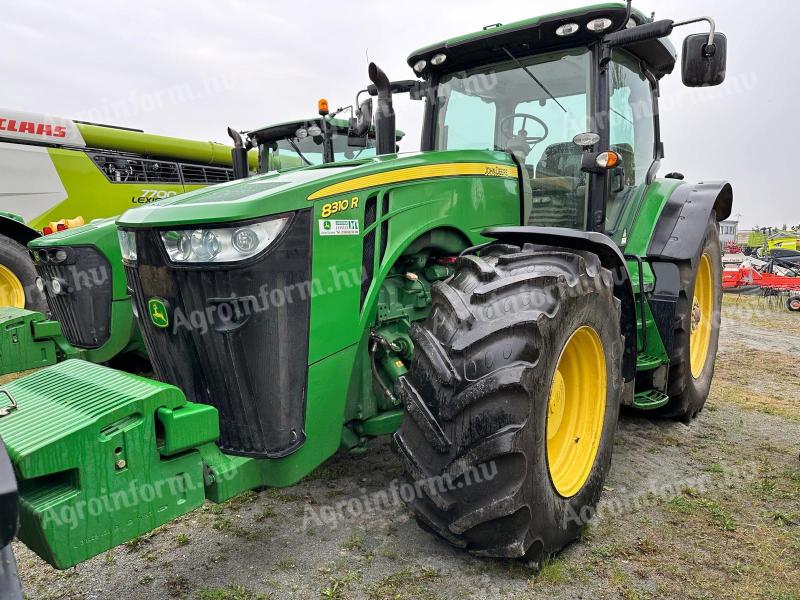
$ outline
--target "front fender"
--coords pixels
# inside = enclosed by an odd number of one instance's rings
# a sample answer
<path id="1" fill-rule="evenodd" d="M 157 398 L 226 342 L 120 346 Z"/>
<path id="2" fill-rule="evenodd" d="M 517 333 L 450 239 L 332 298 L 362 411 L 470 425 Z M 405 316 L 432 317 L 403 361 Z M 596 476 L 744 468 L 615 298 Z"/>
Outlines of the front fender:
<path id="1" fill-rule="evenodd" d="M 521 246 L 527 243 L 560 247 L 591 252 L 598 256 L 603 266 L 612 272 L 614 280 L 614 294 L 622 302 L 621 332 L 625 339 L 625 349 L 623 359 L 623 374 L 626 382 L 633 380 L 636 374 L 637 352 L 637 330 L 636 317 L 637 311 L 633 288 L 624 256 L 612 239 L 601 233 L 559 228 L 525 226 L 521 227 L 501 227 L 484 230 L 481 235 L 505 243 Z"/>
<path id="2" fill-rule="evenodd" d="M 0 214 L 0 236 L 4 236 L 12 239 L 24 246 L 34 239 L 41 237 L 41 233 L 31 228 L 8 213 Z"/>

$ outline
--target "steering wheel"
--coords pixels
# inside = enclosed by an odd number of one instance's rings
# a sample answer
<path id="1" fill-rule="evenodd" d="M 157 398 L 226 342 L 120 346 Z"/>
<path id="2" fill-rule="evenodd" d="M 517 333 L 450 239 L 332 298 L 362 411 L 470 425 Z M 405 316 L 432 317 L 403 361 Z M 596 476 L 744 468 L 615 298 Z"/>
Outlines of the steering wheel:
<path id="1" fill-rule="evenodd" d="M 499 125 L 501 132 L 509 141 L 516 136 L 520 141 L 524 140 L 525 143 L 532 146 L 544 140 L 549 135 L 549 129 L 546 123 L 538 117 L 527 113 L 514 113 L 502 118 Z M 529 136 L 526 127 L 528 120 L 536 122 L 543 130 L 543 134 L 539 136 Z M 522 126 L 517 135 L 513 130 L 515 118 L 522 118 Z"/>

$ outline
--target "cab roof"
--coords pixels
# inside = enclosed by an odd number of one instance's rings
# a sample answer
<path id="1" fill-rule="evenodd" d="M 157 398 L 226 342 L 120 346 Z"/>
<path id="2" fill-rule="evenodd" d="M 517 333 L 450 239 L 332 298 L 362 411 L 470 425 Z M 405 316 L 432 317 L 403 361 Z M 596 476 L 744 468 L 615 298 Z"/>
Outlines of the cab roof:
<path id="1" fill-rule="evenodd" d="M 538 16 L 505 25 L 499 24 L 487 26 L 483 30 L 452 38 L 418 49 L 408 57 L 407 62 L 412 68 L 420 59 L 428 62 L 428 69 L 443 72 L 452 72 L 480 65 L 508 60 L 508 56 L 502 49 L 506 48 L 518 58 L 556 49 L 588 45 L 600 38 L 602 34 L 587 30 L 586 23 L 603 16 L 612 20 L 612 27 L 607 31 L 614 31 L 622 26 L 626 13 L 626 5 L 619 2 L 609 2 L 566 11 Z M 667 38 L 636 43 L 625 48 L 647 63 L 659 78 L 673 71 L 676 59 L 675 49 Z M 556 28 L 567 23 L 576 23 L 581 27 L 575 34 L 565 37 L 556 36 Z M 634 8 L 631 16 L 637 24 L 644 24 L 652 20 Z M 431 65 L 430 58 L 439 53 L 447 55 L 446 61 L 438 67 Z"/>

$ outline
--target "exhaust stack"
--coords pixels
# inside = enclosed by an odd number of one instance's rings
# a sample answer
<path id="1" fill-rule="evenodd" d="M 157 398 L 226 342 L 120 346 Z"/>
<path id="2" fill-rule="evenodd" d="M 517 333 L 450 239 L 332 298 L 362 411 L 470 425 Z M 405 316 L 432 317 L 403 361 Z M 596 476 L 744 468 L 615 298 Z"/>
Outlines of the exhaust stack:
<path id="1" fill-rule="evenodd" d="M 393 106 L 390 80 L 382 70 L 374 63 L 370 63 L 368 70 L 369 78 L 376 87 L 377 91 L 377 109 L 375 117 L 376 139 L 376 151 L 377 155 L 388 154 L 396 153 L 396 120 Z"/>
<path id="2" fill-rule="evenodd" d="M 241 136 L 237 131 L 228 126 L 227 131 L 229 136 L 234 141 L 234 146 L 231 152 L 234 179 L 242 179 L 249 176 L 249 169 L 247 151 L 245 147 Z"/>

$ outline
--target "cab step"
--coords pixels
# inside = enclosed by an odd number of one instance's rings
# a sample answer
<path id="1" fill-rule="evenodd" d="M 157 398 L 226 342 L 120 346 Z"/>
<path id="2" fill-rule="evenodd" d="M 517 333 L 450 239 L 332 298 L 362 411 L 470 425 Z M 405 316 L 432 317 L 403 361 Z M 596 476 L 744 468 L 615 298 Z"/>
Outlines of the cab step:
<path id="1" fill-rule="evenodd" d="M 663 392 L 656 390 L 650 390 L 648 391 L 635 394 L 634 399 L 633 406 L 638 409 L 643 410 L 651 410 L 660 408 L 667 404 L 669 400 L 669 396 Z"/>

